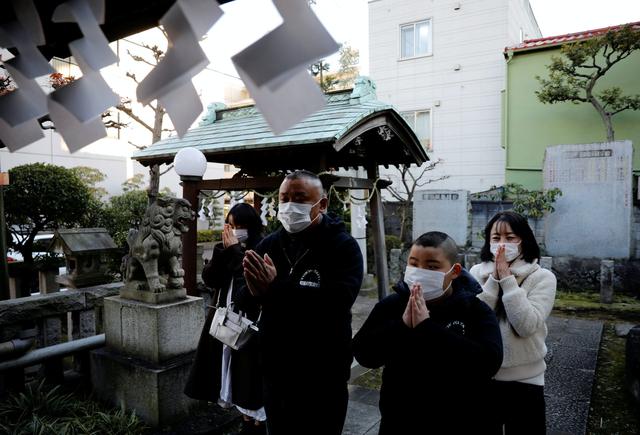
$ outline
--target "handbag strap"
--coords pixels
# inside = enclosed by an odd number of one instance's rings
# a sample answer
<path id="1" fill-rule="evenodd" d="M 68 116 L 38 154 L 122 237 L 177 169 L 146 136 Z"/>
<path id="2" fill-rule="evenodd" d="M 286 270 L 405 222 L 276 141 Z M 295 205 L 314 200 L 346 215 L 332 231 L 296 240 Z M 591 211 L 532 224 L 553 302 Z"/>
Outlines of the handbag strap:
<path id="1" fill-rule="evenodd" d="M 222 291 L 218 288 L 214 289 L 214 295 L 211 300 L 215 300 L 215 305 L 211 306 L 215 308 L 216 308 L 220 306 L 219 303 L 221 292 Z"/>

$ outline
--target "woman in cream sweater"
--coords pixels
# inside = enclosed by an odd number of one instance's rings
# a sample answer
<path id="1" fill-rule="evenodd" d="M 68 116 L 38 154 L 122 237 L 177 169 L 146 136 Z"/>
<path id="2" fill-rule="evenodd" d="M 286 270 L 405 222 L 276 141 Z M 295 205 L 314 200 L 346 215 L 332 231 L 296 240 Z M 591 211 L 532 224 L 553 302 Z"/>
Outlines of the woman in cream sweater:
<path id="1" fill-rule="evenodd" d="M 477 296 L 494 310 L 499 321 L 504 351 L 503 364 L 492 382 L 491 400 L 494 404 L 495 434 L 545 434 L 544 374 L 546 369 L 544 358 L 547 351 L 545 343 L 547 332 L 546 321 L 553 307 L 556 290 L 556 277 L 552 272 L 539 266 L 540 251 L 534 235 L 525 218 L 513 211 L 499 212 L 490 220 L 485 229 L 485 242 L 480 255 L 482 262 L 469 271 L 482 284 L 483 292 Z"/>

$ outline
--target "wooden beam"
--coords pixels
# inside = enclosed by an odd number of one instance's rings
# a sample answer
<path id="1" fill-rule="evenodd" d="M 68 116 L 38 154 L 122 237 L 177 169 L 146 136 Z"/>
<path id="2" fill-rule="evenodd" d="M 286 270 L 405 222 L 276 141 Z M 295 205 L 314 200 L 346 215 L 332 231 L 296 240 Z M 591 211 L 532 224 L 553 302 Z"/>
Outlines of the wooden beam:
<path id="1" fill-rule="evenodd" d="M 259 190 L 273 190 L 278 189 L 284 177 L 250 177 L 246 178 L 236 178 L 201 180 L 196 183 L 197 190 L 228 191 Z"/>
<path id="2" fill-rule="evenodd" d="M 228 191 L 259 190 L 274 190 L 278 189 L 284 177 L 248 177 L 246 178 L 236 178 L 203 180 L 195 182 L 197 190 Z M 375 183 L 375 179 L 369 179 L 337 176 L 331 175 L 322 175 L 323 184 L 332 185 L 337 188 L 344 189 L 372 189 Z M 377 183 L 378 188 L 387 188 L 392 182 L 385 180 L 378 180 Z"/>
<path id="3" fill-rule="evenodd" d="M 372 189 L 376 185 L 380 188 L 386 188 L 393 183 L 388 180 L 378 180 L 376 184 L 375 180 L 376 179 L 370 179 L 347 177 L 337 177 L 336 180 L 331 183 L 334 187 L 338 188 L 349 189 Z"/>

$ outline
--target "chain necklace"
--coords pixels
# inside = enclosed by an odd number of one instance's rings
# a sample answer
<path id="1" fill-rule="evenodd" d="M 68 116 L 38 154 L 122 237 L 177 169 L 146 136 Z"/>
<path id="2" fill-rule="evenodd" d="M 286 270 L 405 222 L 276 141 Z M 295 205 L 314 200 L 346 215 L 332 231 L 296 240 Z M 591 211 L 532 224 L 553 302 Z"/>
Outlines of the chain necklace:
<path id="1" fill-rule="evenodd" d="M 295 262 L 292 263 L 283 245 L 282 248 L 284 255 L 286 259 L 289 264 L 290 267 L 289 274 L 290 277 L 294 270 L 294 269 L 310 250 L 311 249 L 307 249 L 299 256 L 297 256 Z"/>

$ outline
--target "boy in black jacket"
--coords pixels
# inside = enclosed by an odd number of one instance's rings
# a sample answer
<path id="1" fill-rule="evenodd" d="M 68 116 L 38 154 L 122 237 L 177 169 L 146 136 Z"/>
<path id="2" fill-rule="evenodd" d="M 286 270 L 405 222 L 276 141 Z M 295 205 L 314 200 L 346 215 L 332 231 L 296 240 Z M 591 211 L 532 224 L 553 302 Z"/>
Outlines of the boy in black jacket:
<path id="1" fill-rule="evenodd" d="M 502 345 L 499 327 L 493 311 L 476 297 L 477 288 L 458 262 L 456 243 L 446 233 L 430 232 L 419 237 L 412 245 L 404 278 L 395 288 L 396 293 L 379 302 L 354 338 L 354 355 L 360 364 L 371 369 L 384 366 L 379 406 L 382 418 L 379 434 L 439 434 L 482 433 L 491 404 L 487 404 L 486 387 L 502 363 Z M 459 278 L 462 285 L 453 285 Z"/>

